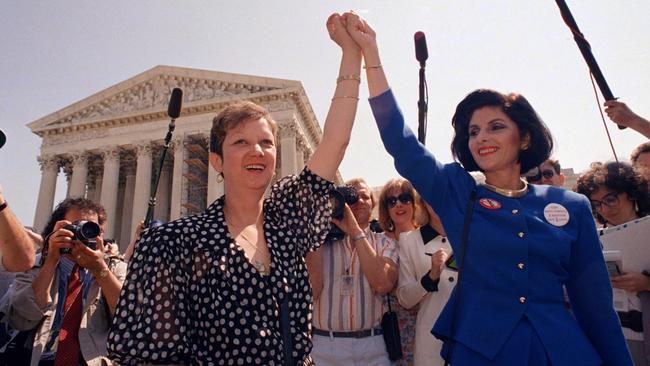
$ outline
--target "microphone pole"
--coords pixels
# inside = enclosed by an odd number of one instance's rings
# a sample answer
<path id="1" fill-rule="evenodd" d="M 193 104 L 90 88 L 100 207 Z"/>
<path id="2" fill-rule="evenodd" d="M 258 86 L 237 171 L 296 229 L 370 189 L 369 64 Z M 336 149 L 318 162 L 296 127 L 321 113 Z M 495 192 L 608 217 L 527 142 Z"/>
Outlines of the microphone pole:
<path id="1" fill-rule="evenodd" d="M 428 54 L 425 36 L 423 32 L 417 31 L 414 36 L 416 58 L 420 65 L 419 74 L 419 80 L 418 119 L 418 141 L 424 145 L 426 140 L 427 117 L 428 107 L 427 101 L 428 99 L 428 91 L 426 86 L 425 73 L 425 66 Z"/>
<path id="2" fill-rule="evenodd" d="M 616 99 L 613 94 L 597 62 L 591 50 L 591 46 L 579 29 L 577 24 L 565 0 L 555 0 L 560 12 L 563 20 L 572 33 L 575 41 L 586 63 L 602 94 L 606 101 L 614 100 Z M 624 129 L 627 127 L 618 125 L 619 129 Z"/>
<path id="3" fill-rule="evenodd" d="M 156 195 L 159 182 L 165 159 L 168 148 L 170 144 L 173 132 L 175 128 L 175 121 L 180 115 L 182 104 L 182 97 L 183 93 L 181 88 L 175 88 L 172 90 L 167 113 L 171 120 L 168 127 L 168 131 L 164 140 L 164 144 L 162 149 L 159 167 L 154 182 L 153 188 L 149 200 L 147 213 L 144 222 L 144 229 L 148 228 L 153 218 L 154 209 L 156 204 Z"/>

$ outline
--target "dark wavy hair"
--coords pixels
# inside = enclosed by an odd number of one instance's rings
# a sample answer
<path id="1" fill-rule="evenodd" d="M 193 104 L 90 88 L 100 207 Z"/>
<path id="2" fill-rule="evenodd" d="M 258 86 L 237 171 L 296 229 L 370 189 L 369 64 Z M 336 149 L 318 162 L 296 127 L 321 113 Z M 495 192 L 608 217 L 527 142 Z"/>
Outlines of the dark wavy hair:
<path id="1" fill-rule="evenodd" d="M 620 193 L 625 192 L 631 200 L 635 202 L 637 207 L 636 213 L 640 218 L 650 214 L 650 194 L 648 190 L 648 181 L 640 174 L 633 169 L 631 165 L 624 163 L 611 162 L 605 163 L 596 162 L 591 164 L 591 168 L 578 178 L 574 191 L 584 195 L 591 200 L 591 194 L 603 187 L 616 193 Z M 594 217 L 602 224 L 608 222 L 602 216 L 592 209 Z"/>
<path id="2" fill-rule="evenodd" d="M 59 203 L 54 210 L 41 234 L 44 239 L 53 232 L 56 222 L 64 219 L 68 211 L 74 208 L 78 209 L 83 212 L 87 212 L 96 213 L 98 216 L 98 224 L 101 226 L 106 222 L 106 213 L 103 206 L 91 200 L 84 198 L 67 198 Z"/>
<path id="3" fill-rule="evenodd" d="M 478 89 L 467 95 L 457 106 L 452 122 L 455 134 L 451 146 L 452 153 L 455 159 L 460 162 L 467 171 L 482 171 L 472 156 L 468 146 L 469 138 L 469 126 L 472 115 L 477 110 L 484 107 L 500 107 L 507 116 L 518 126 L 522 140 L 528 135 L 530 139 L 529 148 L 525 150 L 521 150 L 519 155 L 520 171 L 525 172 L 539 165 L 549 157 L 553 147 L 553 138 L 547 127 L 527 100 L 521 95 L 512 93 L 504 94 L 488 89 Z"/>

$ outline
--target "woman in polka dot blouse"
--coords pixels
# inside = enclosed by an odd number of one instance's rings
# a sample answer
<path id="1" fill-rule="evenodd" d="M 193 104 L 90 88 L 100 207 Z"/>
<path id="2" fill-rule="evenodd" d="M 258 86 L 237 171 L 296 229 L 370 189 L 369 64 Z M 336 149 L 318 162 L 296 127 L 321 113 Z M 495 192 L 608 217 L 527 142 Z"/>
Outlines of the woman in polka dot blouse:
<path id="1" fill-rule="evenodd" d="M 334 13 L 326 22 L 330 37 L 342 50 L 340 73 L 325 124 L 321 142 L 300 175 L 284 177 L 273 185 L 268 198 L 263 197 L 275 173 L 277 124 L 264 108 L 251 102 L 242 102 L 228 106 L 215 117 L 211 132 L 209 163 L 223 179 L 225 194 L 200 214 L 179 219 L 146 232 L 138 243 L 117 308 L 108 343 L 110 357 L 120 364 L 311 365 L 311 290 L 303 257 L 323 242 L 329 228 L 330 215 L 328 192 L 348 143 L 358 100 L 361 53 L 344 28 L 346 20 Z"/>

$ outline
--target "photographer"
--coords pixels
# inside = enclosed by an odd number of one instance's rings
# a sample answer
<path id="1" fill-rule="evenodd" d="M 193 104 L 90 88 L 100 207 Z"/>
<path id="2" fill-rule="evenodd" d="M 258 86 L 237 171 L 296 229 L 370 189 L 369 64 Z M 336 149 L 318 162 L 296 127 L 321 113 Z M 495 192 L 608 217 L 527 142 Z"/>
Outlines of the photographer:
<path id="1" fill-rule="evenodd" d="M 31 365 L 75 365 L 79 364 L 100 365 L 107 355 L 106 342 L 111 316 L 114 312 L 126 271 L 126 265 L 116 256 L 106 256 L 100 228 L 107 218 L 103 207 L 85 198 L 68 198 L 57 206 L 42 234 L 45 239 L 43 253 L 37 257 L 37 266 L 16 276 L 14 293 L 11 298 L 7 315 L 11 326 L 19 331 L 36 329 Z"/>
<path id="2" fill-rule="evenodd" d="M 306 257 L 314 298 L 313 329 L 313 346 L 312 356 L 318 365 L 390 365 L 380 325 L 383 313 L 387 310 L 383 295 L 391 291 L 397 282 L 398 275 L 396 242 L 383 234 L 372 232 L 369 227 L 372 210 L 375 204 L 371 189 L 363 179 L 358 178 L 347 182 L 348 185 L 354 187 L 358 195 L 358 201 L 344 208 L 343 219 L 331 219 L 346 235 L 343 239 L 327 243 Z"/>

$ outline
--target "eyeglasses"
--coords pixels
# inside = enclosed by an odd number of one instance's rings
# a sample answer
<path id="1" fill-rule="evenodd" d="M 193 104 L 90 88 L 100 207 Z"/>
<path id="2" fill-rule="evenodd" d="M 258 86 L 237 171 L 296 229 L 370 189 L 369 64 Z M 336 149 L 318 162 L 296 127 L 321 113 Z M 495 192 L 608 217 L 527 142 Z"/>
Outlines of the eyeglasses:
<path id="1" fill-rule="evenodd" d="M 601 201 L 595 200 L 590 200 L 592 208 L 594 211 L 598 211 L 602 209 L 603 205 L 604 205 L 608 207 L 613 207 L 619 204 L 619 199 L 618 197 L 619 193 L 610 193 L 606 195 L 605 195 Z"/>
<path id="2" fill-rule="evenodd" d="M 397 196 L 389 196 L 385 198 L 385 203 L 387 204 L 388 208 L 392 208 L 396 205 L 398 200 L 403 204 L 408 204 L 412 202 L 413 202 L 413 197 L 410 193 L 406 192 L 402 193 Z"/>

